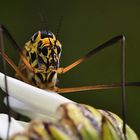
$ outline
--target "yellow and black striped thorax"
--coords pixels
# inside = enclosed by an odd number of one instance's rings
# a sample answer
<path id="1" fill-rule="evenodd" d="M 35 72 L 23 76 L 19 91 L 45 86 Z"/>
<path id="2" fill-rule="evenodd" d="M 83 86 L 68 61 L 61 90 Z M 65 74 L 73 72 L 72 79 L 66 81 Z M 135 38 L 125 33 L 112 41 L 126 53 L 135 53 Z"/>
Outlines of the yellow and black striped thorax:
<path id="1" fill-rule="evenodd" d="M 39 31 L 34 34 L 31 38 L 25 45 L 25 54 L 27 58 L 27 59 L 36 72 L 34 73 L 32 73 L 28 71 L 27 75 L 28 77 L 36 86 L 41 87 L 45 85 L 45 87 L 53 87 L 56 85 L 57 79 L 57 74 L 55 71 L 59 66 L 59 61 L 61 53 L 62 48 L 60 43 L 52 32 L 44 30 L 45 31 Z"/>

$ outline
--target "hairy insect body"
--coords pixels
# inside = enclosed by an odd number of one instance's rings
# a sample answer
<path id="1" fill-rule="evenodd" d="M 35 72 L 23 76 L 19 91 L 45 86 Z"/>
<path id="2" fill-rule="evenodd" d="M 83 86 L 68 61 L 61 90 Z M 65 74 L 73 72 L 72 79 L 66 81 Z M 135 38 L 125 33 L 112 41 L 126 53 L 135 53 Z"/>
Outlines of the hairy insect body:
<path id="1" fill-rule="evenodd" d="M 20 61 L 19 68 L 29 80 L 31 83 L 32 84 L 38 87 L 43 88 L 52 89 L 52 91 L 55 87 L 57 82 L 57 73 L 56 71 L 59 66 L 59 61 L 61 53 L 62 48 L 60 43 L 56 38 L 52 32 L 48 31 L 39 31 L 35 33 L 31 38 L 25 45 L 23 52 L 27 59 L 27 60 L 30 64 L 34 70 L 34 72 L 32 72 L 26 68 L 24 64 L 21 62 Z"/>

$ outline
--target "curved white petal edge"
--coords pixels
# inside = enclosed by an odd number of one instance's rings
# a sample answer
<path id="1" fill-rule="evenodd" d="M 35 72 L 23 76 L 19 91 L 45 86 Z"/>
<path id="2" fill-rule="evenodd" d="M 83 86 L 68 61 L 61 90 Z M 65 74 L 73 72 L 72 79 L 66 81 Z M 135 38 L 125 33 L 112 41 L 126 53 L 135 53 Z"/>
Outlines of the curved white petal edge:
<path id="1" fill-rule="evenodd" d="M 56 115 L 58 106 L 59 106 L 64 103 L 72 102 L 72 101 L 54 92 L 47 90 L 43 90 L 25 83 L 14 78 L 7 76 L 8 89 L 10 97 L 11 97 L 19 102 L 21 102 L 21 104 L 19 107 L 19 109 L 24 110 L 26 110 L 28 107 L 34 111 L 34 109 L 37 113 L 46 115 L 55 116 L 59 117 L 59 114 L 57 114 Z M 0 86 L 3 91 L 5 91 L 5 87 L 4 74 L 2 73 L 0 73 Z M 13 104 L 11 99 L 11 107 L 15 102 Z M 25 109 L 25 104 L 27 108 Z M 13 106 L 15 106 L 14 104 Z"/>
<path id="2" fill-rule="evenodd" d="M 8 125 L 8 115 L 4 114 L 0 114 L 0 138 L 5 139 L 7 139 L 7 135 Z M 13 118 L 11 116 L 11 120 L 9 132 L 8 134 L 9 136 L 10 137 L 16 133 L 24 131 L 24 127 L 17 121 Z"/>
<path id="3" fill-rule="evenodd" d="M 11 108 L 16 112 L 20 113 L 21 114 L 30 118 L 30 119 L 34 119 L 38 118 L 36 119 L 46 120 L 46 119 L 50 121 L 56 121 L 56 116 L 54 116 L 55 114 L 54 115 L 50 114 L 42 114 L 37 112 L 37 110 L 36 110 L 32 107 L 16 99 L 12 97 L 9 97 L 10 107 Z M 5 96 L 4 101 L 4 102 L 7 106 L 7 101 Z"/>
<path id="4" fill-rule="evenodd" d="M 57 113 L 57 109 L 61 104 L 65 103 L 74 102 L 54 92 L 47 90 L 43 90 L 25 83 L 14 78 L 7 76 L 7 80 L 8 86 L 10 107 L 16 111 L 20 113 L 33 119 L 37 118 L 38 119 L 45 119 L 49 120 L 54 121 L 58 118 L 59 118 L 59 114 Z M 11 117 L 10 130 L 9 137 L 18 132 L 20 132 L 24 130 L 24 127 L 28 125 L 28 123 L 24 122 L 20 122 Z M 0 138 L 5 139 L 7 139 L 8 119 L 8 116 L 5 114 L 0 114 Z M 5 90 L 5 85 L 4 74 L 2 73 L 0 73 L 0 87 L 4 92 Z M 7 105 L 5 98 L 4 101 Z"/>

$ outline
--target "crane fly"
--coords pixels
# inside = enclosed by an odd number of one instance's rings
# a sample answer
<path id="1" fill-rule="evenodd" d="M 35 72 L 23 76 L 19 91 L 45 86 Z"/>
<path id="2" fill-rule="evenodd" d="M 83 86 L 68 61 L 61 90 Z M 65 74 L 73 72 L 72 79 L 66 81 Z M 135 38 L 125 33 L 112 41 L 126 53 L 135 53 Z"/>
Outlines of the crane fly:
<path id="1" fill-rule="evenodd" d="M 1 25 L 0 28 L 1 46 L 0 53 L 5 60 L 9 63 L 11 67 L 15 70 L 17 78 L 27 83 L 42 89 L 49 89 L 57 92 L 61 94 L 62 93 L 76 92 L 80 91 L 91 90 L 105 89 L 118 88 L 122 87 L 122 105 L 123 127 L 123 132 L 125 137 L 126 132 L 125 123 L 126 125 L 125 108 L 125 86 L 140 86 L 140 82 L 125 82 L 125 36 L 123 35 L 119 35 L 114 37 L 102 44 L 92 50 L 82 57 L 71 64 L 65 67 L 59 67 L 59 62 L 61 54 L 62 48 L 62 46 L 57 36 L 56 36 L 50 31 L 45 30 L 41 30 L 35 33 L 25 45 L 23 49 L 22 50 L 9 32 L 5 26 Z M 107 84 L 102 84 L 90 86 L 75 87 L 67 88 L 61 88 L 57 87 L 57 75 L 59 74 L 63 74 L 67 72 L 81 63 L 85 61 L 92 56 L 98 53 L 104 49 L 110 47 L 116 43 L 120 43 L 121 49 L 121 82 L 119 83 Z M 3 40 L 3 36 L 5 36 L 9 39 L 12 44 L 13 47 L 17 50 L 20 57 L 20 61 L 18 66 L 8 57 L 2 48 L 4 48 Z M 6 77 L 5 80 L 6 82 Z"/>
<path id="2" fill-rule="evenodd" d="M 59 67 L 60 55 L 61 55 L 62 47 L 61 43 L 58 40 L 52 32 L 44 30 L 36 32 L 27 43 L 25 43 L 23 50 L 21 50 L 17 43 L 7 29 L 6 29 L 2 24 L 1 29 L 7 37 L 11 42 L 13 46 L 18 52 L 20 57 L 20 61 L 18 67 L 5 53 L 3 56 L 5 60 L 9 63 L 16 72 L 16 76 L 21 80 L 32 85 L 36 86 L 40 88 L 49 89 L 55 91 L 59 93 L 72 92 L 87 90 L 107 89 L 112 88 L 117 88 L 121 87 L 121 83 L 107 84 L 103 84 L 91 86 L 87 86 L 68 88 L 59 88 L 56 86 L 57 82 L 57 75 L 59 74 L 63 74 L 67 72 L 81 63 L 85 61 L 92 56 L 96 54 L 106 48 L 118 42 L 122 43 L 121 44 L 121 48 L 124 48 L 125 44 L 125 37 L 122 35 L 117 36 L 111 39 L 99 46 L 92 50 L 82 57 L 71 64 L 63 68 Z M 126 82 L 125 85 L 128 86 L 139 86 L 139 82 Z"/>

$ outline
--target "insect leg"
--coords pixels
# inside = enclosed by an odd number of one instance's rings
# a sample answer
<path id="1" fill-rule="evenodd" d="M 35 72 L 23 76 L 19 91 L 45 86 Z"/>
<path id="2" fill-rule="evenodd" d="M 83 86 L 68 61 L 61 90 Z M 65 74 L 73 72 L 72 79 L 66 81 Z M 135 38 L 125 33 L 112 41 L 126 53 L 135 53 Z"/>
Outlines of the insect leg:
<path id="1" fill-rule="evenodd" d="M 5 84 L 6 94 L 7 92 L 6 99 L 7 103 L 8 115 L 8 125 L 7 129 L 8 127 L 7 132 L 7 140 L 9 139 L 10 126 L 11 120 L 10 114 L 10 110 L 9 95 L 8 86 L 7 79 L 6 74 L 7 76 L 7 69 L 4 57 L 4 46 L 3 33 L 1 29 L 0 30 L 0 48 L 2 57 L 3 69 L 5 76 L 4 75 Z"/>
<path id="2" fill-rule="evenodd" d="M 91 86 L 82 86 L 76 87 L 62 88 L 58 88 L 57 91 L 58 93 L 62 93 L 63 95 L 63 93 L 78 92 L 82 91 L 97 90 L 101 90 L 114 89 L 122 87 L 121 86 L 121 84 L 119 83 L 112 83 L 110 84 L 99 84 Z M 140 82 L 126 82 L 125 85 L 127 87 L 135 86 L 136 87 L 140 87 Z"/>
<path id="3" fill-rule="evenodd" d="M 109 40 L 95 48 L 89 52 L 85 55 L 80 58 L 71 64 L 63 68 L 58 68 L 57 72 L 61 74 L 64 73 L 66 73 L 67 72 L 81 63 L 85 61 L 92 56 L 96 54 L 102 50 L 108 47 L 110 47 L 114 44 L 120 42 L 122 42 L 124 37 L 123 35 L 119 35 Z"/>
<path id="4" fill-rule="evenodd" d="M 89 52 L 85 55 L 71 64 L 63 68 L 58 68 L 57 72 L 60 74 L 66 73 L 67 72 L 81 63 L 85 61 L 89 58 L 97 53 L 98 53 L 104 49 L 108 47 L 112 47 L 110 46 L 116 43 L 121 42 L 121 46 L 123 46 L 122 42 L 123 43 L 124 43 L 123 39 L 126 38 L 122 35 L 118 35 L 120 36 L 117 36 L 111 39 L 100 45 L 94 49 Z M 58 89 L 58 92 L 62 93 L 75 92 L 89 90 L 109 89 L 116 88 L 120 88 L 121 86 L 121 84 L 119 83 L 115 83 L 113 84 L 105 84 L 90 86 L 75 87 L 69 88 L 62 88 Z M 124 84 L 126 85 L 124 86 L 140 86 L 140 82 L 128 82 Z M 122 65 L 121 67 L 123 67 Z M 122 64 L 123 66 L 123 63 Z"/>
<path id="5" fill-rule="evenodd" d="M 30 83 L 28 79 L 26 78 L 25 77 L 18 68 L 15 64 L 4 52 L 2 54 L 2 48 L 0 48 L 0 53 L 5 60 L 6 60 L 9 65 L 10 63 L 10 65 L 15 71 L 24 82 L 29 83 Z M 0 43 L 1 47 L 4 47 L 3 43 L 2 45 L 3 39 L 3 33 L 6 33 L 4 32 L 8 33 L 9 32 L 8 31 L 4 29 L 7 29 L 3 26 L 0 26 L 0 30 L 1 44 Z M 12 37 L 9 33 L 8 36 L 10 38 L 12 38 L 12 39 L 9 40 L 14 40 Z M 16 43 L 15 40 L 14 42 Z M 13 44 L 15 47 L 14 43 Z"/>
<path id="6" fill-rule="evenodd" d="M 122 91 L 122 112 L 123 122 L 123 126 L 122 130 L 124 135 L 124 139 L 127 140 L 126 133 L 126 106 L 125 91 L 125 84 L 126 86 L 125 81 L 125 37 L 124 35 L 121 35 L 117 36 L 113 38 L 102 44 L 96 48 L 92 50 L 82 57 L 73 63 L 69 65 L 68 66 L 63 68 L 59 68 L 57 72 L 60 73 L 65 73 L 71 69 L 78 65 L 89 58 L 95 54 L 108 47 L 118 42 L 121 42 L 121 86 L 120 84 Z"/>
<path id="7" fill-rule="evenodd" d="M 1 30 L 2 30 L 4 35 L 8 38 L 12 45 L 18 52 L 20 56 L 21 59 L 27 68 L 32 72 L 34 72 L 33 68 L 31 66 L 27 60 L 26 59 L 26 58 L 22 52 L 22 51 L 19 46 L 15 40 L 12 36 L 4 25 L 0 25 Z"/>

